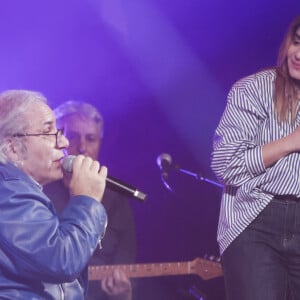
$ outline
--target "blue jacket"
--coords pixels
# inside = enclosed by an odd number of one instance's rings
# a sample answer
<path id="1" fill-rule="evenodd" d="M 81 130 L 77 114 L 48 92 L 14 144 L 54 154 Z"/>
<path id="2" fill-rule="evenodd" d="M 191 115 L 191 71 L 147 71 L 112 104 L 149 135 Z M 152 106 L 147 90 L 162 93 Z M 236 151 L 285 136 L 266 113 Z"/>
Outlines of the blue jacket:
<path id="1" fill-rule="evenodd" d="M 68 205 L 59 220 L 49 199 L 43 192 L 41 186 L 22 171 L 11 164 L 0 164 L 0 299 L 28 299 L 83 300 L 86 292 L 87 282 L 87 271 L 86 267 L 89 259 L 92 255 L 105 231 L 107 220 L 106 212 L 102 204 L 87 196 L 77 196 L 71 197 Z"/>

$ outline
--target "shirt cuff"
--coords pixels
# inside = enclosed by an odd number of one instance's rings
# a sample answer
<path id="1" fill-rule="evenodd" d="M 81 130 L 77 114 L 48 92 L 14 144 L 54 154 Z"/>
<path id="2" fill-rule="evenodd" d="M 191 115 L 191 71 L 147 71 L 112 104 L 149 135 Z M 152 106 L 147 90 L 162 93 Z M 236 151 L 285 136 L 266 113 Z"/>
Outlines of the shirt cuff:
<path id="1" fill-rule="evenodd" d="M 251 175 L 256 176 L 266 171 L 266 169 L 263 161 L 262 152 L 262 146 L 258 146 L 245 152 L 245 163 L 248 170 Z"/>

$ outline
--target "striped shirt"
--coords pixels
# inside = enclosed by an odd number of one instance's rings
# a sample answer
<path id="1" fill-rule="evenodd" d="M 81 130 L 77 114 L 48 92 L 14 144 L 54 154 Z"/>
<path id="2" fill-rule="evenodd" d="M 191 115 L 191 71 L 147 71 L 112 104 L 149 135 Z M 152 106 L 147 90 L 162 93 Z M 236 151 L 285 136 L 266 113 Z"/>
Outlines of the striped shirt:
<path id="1" fill-rule="evenodd" d="M 262 145 L 281 138 L 293 132 L 300 123 L 300 114 L 298 113 L 295 124 L 284 122 L 279 123 L 276 118 L 273 100 L 274 90 L 274 81 L 276 74 L 274 69 L 269 69 L 244 78 L 234 84 L 228 95 L 226 108 L 215 133 L 211 166 L 217 177 L 224 186 L 220 211 L 218 230 L 218 241 L 221 255 L 230 244 L 257 216 L 268 204 L 272 199 L 274 195 L 289 195 L 300 196 L 300 153 L 292 153 L 280 159 L 272 167 L 266 168 L 263 163 L 262 152 Z"/>

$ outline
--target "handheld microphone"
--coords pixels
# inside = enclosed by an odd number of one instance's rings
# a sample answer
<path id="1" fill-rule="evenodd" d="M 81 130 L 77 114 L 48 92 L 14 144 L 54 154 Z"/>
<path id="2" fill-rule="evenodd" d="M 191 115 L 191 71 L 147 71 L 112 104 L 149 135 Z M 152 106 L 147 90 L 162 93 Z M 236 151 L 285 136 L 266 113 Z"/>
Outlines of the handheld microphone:
<path id="1" fill-rule="evenodd" d="M 168 174 L 170 169 L 172 165 L 172 159 L 170 154 L 164 153 L 162 154 L 160 154 L 157 158 L 157 164 L 159 167 L 161 171 L 161 175 L 164 180 L 166 180 L 168 178 Z"/>
<path id="2" fill-rule="evenodd" d="M 147 195 L 136 188 L 115 178 L 111 176 L 107 176 L 106 179 L 106 184 L 112 188 L 113 189 L 121 192 L 126 194 L 131 197 L 137 198 L 139 200 L 143 201 L 145 200 Z M 67 155 L 63 160 L 62 164 L 62 168 L 67 172 L 72 173 L 73 167 L 73 162 L 76 156 L 72 155 Z"/>

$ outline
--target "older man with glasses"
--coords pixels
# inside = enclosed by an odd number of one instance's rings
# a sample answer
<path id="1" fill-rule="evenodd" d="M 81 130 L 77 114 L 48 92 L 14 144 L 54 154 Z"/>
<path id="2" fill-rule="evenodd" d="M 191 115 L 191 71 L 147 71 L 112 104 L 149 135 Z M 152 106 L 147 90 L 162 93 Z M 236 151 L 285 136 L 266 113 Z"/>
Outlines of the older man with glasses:
<path id="1" fill-rule="evenodd" d="M 68 206 L 58 218 L 50 200 L 43 192 L 42 185 L 63 177 L 62 167 L 61 163 L 64 155 L 63 151 L 69 143 L 62 130 L 56 128 L 56 122 L 53 112 L 47 104 L 44 96 L 36 92 L 20 90 L 11 90 L 0 94 L 0 204 L 1 208 L 0 227 L 0 299 L 51 299 L 55 300 L 62 299 L 77 300 L 85 298 L 87 283 L 87 264 L 89 260 L 104 234 L 107 222 L 107 216 L 104 208 L 101 203 L 104 190 L 107 171 L 106 167 L 100 166 L 99 162 L 80 154 L 74 159 L 73 172 L 70 179 L 70 198 Z"/>

